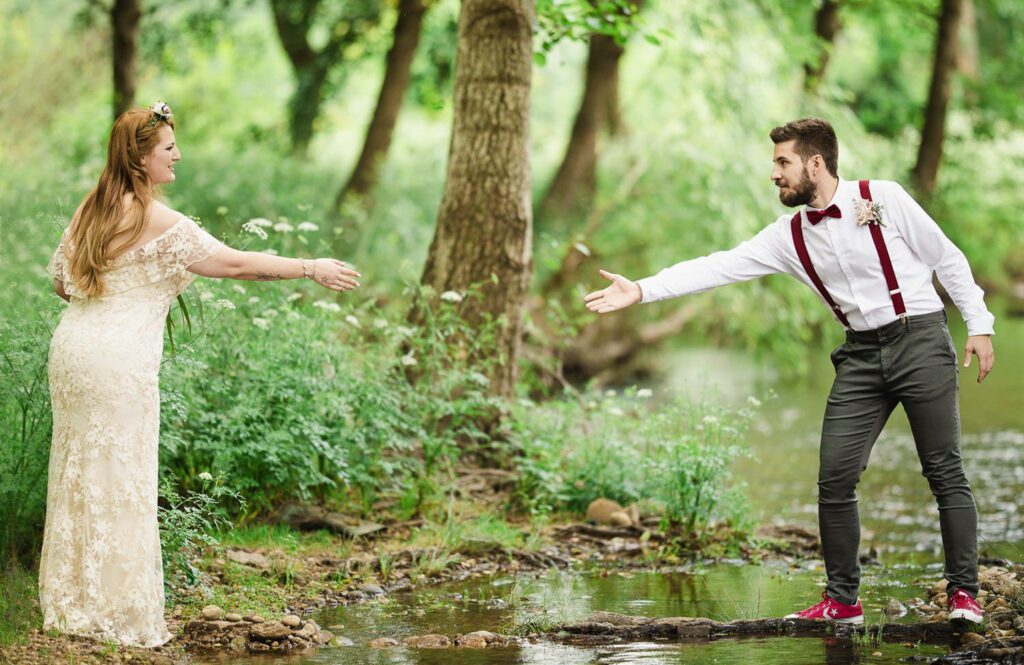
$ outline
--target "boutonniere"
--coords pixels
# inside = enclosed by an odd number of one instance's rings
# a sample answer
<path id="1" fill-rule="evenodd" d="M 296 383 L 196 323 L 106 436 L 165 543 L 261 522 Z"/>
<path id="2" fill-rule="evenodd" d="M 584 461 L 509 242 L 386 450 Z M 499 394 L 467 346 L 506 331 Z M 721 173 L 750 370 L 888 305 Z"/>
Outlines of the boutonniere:
<path id="1" fill-rule="evenodd" d="M 855 210 L 856 222 L 858 226 L 863 226 L 868 224 L 872 224 L 878 226 L 885 226 L 882 216 L 884 206 L 880 203 L 864 199 L 860 199 L 855 204 Z"/>

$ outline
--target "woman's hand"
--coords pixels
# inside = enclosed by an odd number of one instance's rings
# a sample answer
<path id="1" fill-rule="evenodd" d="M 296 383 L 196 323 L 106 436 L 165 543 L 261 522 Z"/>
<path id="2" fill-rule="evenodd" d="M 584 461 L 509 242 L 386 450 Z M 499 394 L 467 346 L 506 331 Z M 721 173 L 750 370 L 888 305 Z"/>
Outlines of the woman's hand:
<path id="1" fill-rule="evenodd" d="M 355 270 L 346 266 L 343 262 L 332 258 L 319 258 L 311 261 L 308 277 L 322 286 L 329 289 L 342 292 L 352 290 L 360 285 L 357 279 L 361 274 Z"/>

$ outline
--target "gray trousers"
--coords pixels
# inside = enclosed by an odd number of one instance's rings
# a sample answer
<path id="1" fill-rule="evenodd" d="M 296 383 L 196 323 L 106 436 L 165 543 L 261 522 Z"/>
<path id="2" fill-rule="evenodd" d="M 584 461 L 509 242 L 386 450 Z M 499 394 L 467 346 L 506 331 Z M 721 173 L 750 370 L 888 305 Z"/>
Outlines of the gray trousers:
<path id="1" fill-rule="evenodd" d="M 977 515 L 973 496 L 963 470 L 959 446 L 960 433 L 956 354 L 946 323 L 945 311 L 909 317 L 872 331 L 847 331 L 847 341 L 831 354 L 837 374 L 827 403 L 822 429 L 818 486 L 819 527 L 828 580 L 826 592 L 829 597 L 849 605 L 857 601 L 861 574 L 859 566 L 860 522 L 855 488 L 868 461 L 873 445 L 896 404 L 902 404 L 909 420 L 923 473 L 938 504 L 946 574 L 950 594 L 959 587 L 975 597 L 978 591 L 977 564 Z"/>

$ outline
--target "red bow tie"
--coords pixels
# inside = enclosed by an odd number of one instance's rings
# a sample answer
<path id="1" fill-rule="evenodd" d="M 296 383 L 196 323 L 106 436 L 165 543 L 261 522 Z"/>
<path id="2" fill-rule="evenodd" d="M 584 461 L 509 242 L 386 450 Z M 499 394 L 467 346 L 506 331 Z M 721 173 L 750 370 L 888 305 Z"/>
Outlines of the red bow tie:
<path id="1" fill-rule="evenodd" d="M 812 225 L 816 225 L 825 217 L 841 218 L 841 211 L 837 205 L 834 204 L 823 210 L 807 210 L 806 214 L 809 221 Z"/>

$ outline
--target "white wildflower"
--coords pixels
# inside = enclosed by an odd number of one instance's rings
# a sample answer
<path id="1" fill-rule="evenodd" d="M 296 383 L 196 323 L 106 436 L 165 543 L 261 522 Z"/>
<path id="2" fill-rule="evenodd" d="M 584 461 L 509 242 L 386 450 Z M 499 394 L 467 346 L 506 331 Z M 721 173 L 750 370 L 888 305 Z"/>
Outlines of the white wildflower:
<path id="1" fill-rule="evenodd" d="M 270 321 L 264 318 L 256 317 L 252 319 L 252 324 L 259 328 L 264 330 L 268 329 L 270 325 Z"/>
<path id="2" fill-rule="evenodd" d="M 361 327 L 358 318 L 351 314 L 344 317 L 345 321 L 357 328 Z"/>
<path id="3" fill-rule="evenodd" d="M 442 293 L 440 297 L 443 301 L 454 303 L 458 303 L 463 300 L 463 296 L 458 292 L 449 290 Z"/>
<path id="4" fill-rule="evenodd" d="M 262 316 L 269 319 L 276 317 L 280 313 L 275 309 L 269 308 L 263 311 Z"/>
<path id="5" fill-rule="evenodd" d="M 273 222 L 267 219 L 263 218 L 254 218 L 250 219 L 248 223 L 259 227 L 264 227 L 268 228 L 273 226 Z"/>
<path id="6" fill-rule="evenodd" d="M 248 221 L 241 226 L 243 230 L 256 236 L 263 240 L 267 240 L 268 236 L 266 231 L 258 225 L 254 224 L 254 221 Z"/>
<path id="7" fill-rule="evenodd" d="M 382 318 L 378 318 L 374 320 L 373 325 L 376 329 L 386 329 L 389 325 L 388 321 Z"/>
<path id="8" fill-rule="evenodd" d="M 232 310 L 237 309 L 233 301 L 226 299 L 218 299 L 215 304 L 221 309 Z"/>
<path id="9" fill-rule="evenodd" d="M 763 403 L 757 398 L 753 396 L 748 396 L 747 401 L 751 406 L 755 408 L 759 408 Z"/>
<path id="10" fill-rule="evenodd" d="M 712 425 L 716 424 L 720 421 L 716 416 L 712 415 L 706 415 L 702 420 L 703 424 L 708 425 Z"/>
<path id="11" fill-rule="evenodd" d="M 653 390 L 646 388 L 638 390 L 636 396 L 641 399 L 650 399 L 653 395 Z"/>
<path id="12" fill-rule="evenodd" d="M 245 294 L 246 292 L 245 288 L 242 285 L 234 284 L 231 289 L 240 294 Z"/>
<path id="13" fill-rule="evenodd" d="M 581 254 L 586 257 L 591 257 L 591 251 L 588 246 L 581 242 L 574 243 L 574 248 Z"/>
<path id="14" fill-rule="evenodd" d="M 416 329 L 412 327 L 404 326 L 397 326 L 396 329 L 399 334 L 404 337 L 411 337 L 416 333 Z"/>
<path id="15" fill-rule="evenodd" d="M 619 417 L 625 415 L 622 409 L 618 407 L 612 407 L 608 409 L 608 413 L 614 416 Z"/>
<path id="16" fill-rule="evenodd" d="M 401 363 L 405 366 L 414 366 L 418 364 L 418 363 L 412 352 L 409 353 L 401 357 Z"/>
<path id="17" fill-rule="evenodd" d="M 260 302 L 260 298 L 257 296 L 252 296 L 248 299 L 248 303 L 251 305 L 256 304 Z"/>
<path id="18" fill-rule="evenodd" d="M 273 229 L 278 232 L 285 233 L 289 233 L 295 230 L 295 229 L 292 225 L 285 221 L 274 224 Z"/>
<path id="19" fill-rule="evenodd" d="M 200 294 L 200 301 L 204 302 L 208 302 L 212 301 L 215 297 L 213 293 L 209 291 L 202 291 Z"/>
<path id="20" fill-rule="evenodd" d="M 227 214 L 228 213 L 228 209 L 227 207 L 222 205 L 223 206 L 218 206 L 217 210 L 216 211 L 218 215 L 223 216 Z"/>
<path id="21" fill-rule="evenodd" d="M 213 479 L 213 475 L 208 472 L 202 472 L 198 474 L 197 478 L 204 481 L 212 481 Z"/>
<path id="22" fill-rule="evenodd" d="M 303 297 L 303 294 L 299 292 L 295 292 L 290 294 L 286 297 L 286 302 L 292 302 L 299 299 Z"/>
<path id="23" fill-rule="evenodd" d="M 278 250 L 271 248 L 266 249 L 262 250 L 262 253 L 275 256 L 279 254 Z"/>
<path id="24" fill-rule="evenodd" d="M 317 224 L 307 221 L 305 221 L 298 224 L 297 229 L 301 232 L 315 232 L 319 230 L 319 226 Z"/>
<path id="25" fill-rule="evenodd" d="M 313 302 L 313 306 L 320 308 L 326 311 L 335 312 L 341 312 L 341 306 L 337 303 L 329 301 L 323 300 L 318 300 Z"/>
<path id="26" fill-rule="evenodd" d="M 589 409 L 595 409 L 599 406 L 598 405 L 596 401 L 588 401 L 585 406 Z"/>
<path id="27" fill-rule="evenodd" d="M 609 389 L 605 391 L 605 396 L 608 397 L 613 397 L 616 395 L 616 391 L 613 389 Z"/>
<path id="28" fill-rule="evenodd" d="M 291 321 L 300 320 L 303 316 L 293 309 L 289 309 L 286 313 L 286 318 Z"/>

